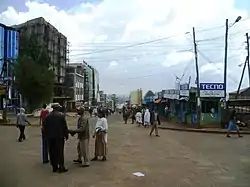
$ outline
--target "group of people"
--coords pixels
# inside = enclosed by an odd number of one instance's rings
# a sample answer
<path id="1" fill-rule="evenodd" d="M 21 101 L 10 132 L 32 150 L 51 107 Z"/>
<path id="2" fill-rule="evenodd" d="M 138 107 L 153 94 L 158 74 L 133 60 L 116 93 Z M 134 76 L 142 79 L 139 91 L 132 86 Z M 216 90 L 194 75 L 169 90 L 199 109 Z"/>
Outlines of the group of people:
<path id="1" fill-rule="evenodd" d="M 162 124 L 161 123 L 158 113 L 156 109 L 151 110 L 151 111 L 147 108 L 132 107 L 124 106 L 122 111 L 123 113 L 123 118 L 126 125 L 127 123 L 127 121 L 130 116 L 131 116 L 132 121 L 131 124 L 134 124 L 135 121 L 138 126 L 139 126 L 143 125 L 145 128 L 149 128 L 151 125 L 151 130 L 149 134 L 151 136 L 154 131 L 157 137 L 159 137 L 158 129 L 158 125 Z"/>
<path id="2" fill-rule="evenodd" d="M 42 134 L 42 157 L 43 163 L 50 163 L 52 167 L 53 172 L 58 172 L 60 173 L 69 171 L 64 164 L 64 146 L 69 137 L 69 133 L 72 137 L 77 134 L 78 143 L 77 141 L 77 159 L 73 160 L 74 163 L 81 164 L 82 167 L 90 167 L 89 145 L 90 137 L 91 137 L 90 132 L 89 117 L 85 116 L 85 111 L 82 107 L 77 110 L 78 116 L 77 124 L 75 129 L 68 129 L 65 113 L 62 113 L 62 108 L 59 104 L 55 104 L 51 107 L 54 109 L 50 112 L 46 109 L 46 105 L 43 105 L 41 112 L 40 118 L 40 122 Z M 108 124 L 107 120 L 105 117 L 105 112 L 101 110 L 98 110 L 98 117 L 92 137 L 95 138 L 95 153 L 92 161 L 97 161 L 101 156 L 101 160 L 104 161 L 107 159 L 107 146 Z M 17 116 L 17 126 L 20 130 L 20 134 L 19 141 L 25 140 L 24 130 L 26 125 L 29 123 L 25 114 L 25 110 L 21 107 L 20 112 Z"/>

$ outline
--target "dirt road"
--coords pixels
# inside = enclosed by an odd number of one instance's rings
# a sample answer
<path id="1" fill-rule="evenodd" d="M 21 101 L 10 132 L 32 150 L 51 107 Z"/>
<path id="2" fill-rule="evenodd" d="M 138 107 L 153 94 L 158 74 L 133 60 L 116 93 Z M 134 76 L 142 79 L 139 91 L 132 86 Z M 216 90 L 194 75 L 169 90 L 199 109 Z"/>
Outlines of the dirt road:
<path id="1" fill-rule="evenodd" d="M 177 132 L 164 130 L 160 131 L 161 137 L 148 137 L 149 129 L 144 128 L 129 124 L 124 125 L 120 116 L 115 115 L 109 118 L 108 155 L 108 161 L 104 162 L 92 162 L 90 168 L 81 168 L 71 162 L 76 156 L 76 139 L 71 137 L 66 143 L 65 156 L 66 165 L 69 169 L 68 173 L 60 174 L 52 173 L 50 165 L 45 165 L 41 164 L 41 144 L 40 129 L 36 127 L 30 127 L 27 131 L 28 139 L 24 142 L 20 143 L 16 141 L 17 131 L 15 127 L 0 127 L 0 144 L 1 148 L 0 161 L 0 174 L 2 181 L 6 183 L 6 187 L 26 187 L 30 186 L 39 187 L 140 187 L 192 187 L 208 187 L 212 186 L 227 187 L 249 187 L 250 181 L 249 175 L 250 171 L 250 136 L 246 136 L 240 139 L 236 137 L 228 139 L 223 135 L 203 134 L 187 132 Z M 138 171 L 144 173 L 145 177 L 138 178 L 131 174 Z M 70 126 L 72 129 L 76 122 L 76 118 L 69 118 Z M 91 138 L 91 152 L 94 148 L 94 140 Z M 92 119 L 92 127 L 96 119 Z"/>

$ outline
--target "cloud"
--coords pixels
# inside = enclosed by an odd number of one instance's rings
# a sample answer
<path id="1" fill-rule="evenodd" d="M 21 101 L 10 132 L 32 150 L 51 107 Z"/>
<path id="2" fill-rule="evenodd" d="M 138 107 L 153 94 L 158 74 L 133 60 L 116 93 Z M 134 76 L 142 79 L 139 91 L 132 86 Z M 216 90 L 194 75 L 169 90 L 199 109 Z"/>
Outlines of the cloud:
<path id="1" fill-rule="evenodd" d="M 97 3 L 83 3 L 64 11 L 54 6 L 48 4 L 31 1 L 26 1 L 27 12 L 18 12 L 12 7 L 8 7 L 5 11 L 0 14 L 0 22 L 10 25 L 22 23 L 30 19 L 42 16 L 67 37 L 70 43 L 70 62 L 80 62 L 84 60 L 94 66 L 99 70 L 101 82 L 101 88 L 110 93 L 114 92 L 127 93 L 133 89 L 142 88 L 146 92 L 149 88 L 156 91 L 173 87 L 175 79 L 174 74 L 183 77 L 182 82 L 188 81 L 188 76 L 192 76 L 192 82 L 194 85 L 195 74 L 193 54 L 187 51 L 193 50 L 192 35 L 192 27 L 196 27 L 196 34 L 201 81 L 208 82 L 213 80 L 213 82 L 223 82 L 223 77 L 222 72 L 223 68 L 224 44 L 224 38 L 225 28 L 223 26 L 227 17 L 231 24 L 240 14 L 243 18 L 241 21 L 233 26 L 229 31 L 228 70 L 229 75 L 228 82 L 228 89 L 236 89 L 240 74 L 241 68 L 237 65 L 243 62 L 245 57 L 244 42 L 245 38 L 244 35 L 250 28 L 250 20 L 246 20 L 249 16 L 246 10 L 235 8 L 236 0 L 178 0 L 174 1 L 170 0 L 128 0 L 124 1 L 110 0 L 104 0 Z M 151 40 L 159 39 L 160 38 L 167 38 L 159 41 L 132 47 L 124 47 Z M 248 85 L 246 80 L 243 85 Z M 110 69 L 112 65 L 112 72 Z"/>
<path id="2" fill-rule="evenodd" d="M 110 62 L 109 66 L 112 67 L 117 66 L 119 64 L 115 61 L 111 61 L 113 62 Z"/>

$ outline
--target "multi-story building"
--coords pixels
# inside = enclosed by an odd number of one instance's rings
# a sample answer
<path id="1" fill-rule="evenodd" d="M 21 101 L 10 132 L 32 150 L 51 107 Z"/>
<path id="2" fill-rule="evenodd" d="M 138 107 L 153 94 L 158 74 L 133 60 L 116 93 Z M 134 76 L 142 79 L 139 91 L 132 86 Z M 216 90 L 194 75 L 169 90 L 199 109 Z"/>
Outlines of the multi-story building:
<path id="1" fill-rule="evenodd" d="M 100 97 L 100 104 L 102 105 L 106 105 L 107 99 L 107 94 L 104 93 L 104 91 L 99 91 Z"/>
<path id="2" fill-rule="evenodd" d="M 0 83 L 1 87 L 0 92 L 0 107 L 1 109 L 6 108 L 4 107 L 8 105 L 15 106 L 19 106 L 20 104 L 20 95 L 17 90 L 13 89 L 12 85 L 13 77 L 14 79 L 13 72 L 13 66 L 15 63 L 17 59 L 19 51 L 19 34 L 17 30 L 11 27 L 6 26 L 0 23 Z"/>
<path id="3" fill-rule="evenodd" d="M 65 85 L 67 88 L 67 94 L 71 99 L 71 100 L 76 102 L 79 101 L 84 101 L 84 66 L 81 65 L 83 64 L 76 64 L 70 63 L 72 64 L 67 65 L 66 70 Z"/>
<path id="4" fill-rule="evenodd" d="M 98 71 L 94 68 L 92 67 L 93 78 L 93 82 L 92 87 L 93 95 L 92 102 L 100 102 L 99 89 L 99 75 Z"/>
<path id="5" fill-rule="evenodd" d="M 89 104 L 91 103 L 93 98 L 94 98 L 93 89 L 94 80 L 93 79 L 93 68 L 88 64 L 84 61 L 83 60 L 84 72 L 84 76 L 85 80 L 84 85 L 84 101 L 89 103 Z"/>
<path id="6" fill-rule="evenodd" d="M 33 19 L 26 22 L 25 23 L 13 26 L 14 27 L 19 30 L 20 34 L 20 43 L 22 46 L 22 39 L 25 37 L 36 37 L 38 47 L 42 46 L 46 48 L 51 61 L 51 67 L 53 70 L 55 75 L 54 100 L 55 101 L 59 102 L 58 101 L 65 98 L 66 97 L 64 83 L 66 71 L 66 65 L 68 61 L 68 45 L 67 38 L 61 33 L 52 25 L 50 23 L 46 22 L 44 18 L 40 17 L 39 18 Z"/>
<path id="7" fill-rule="evenodd" d="M 99 76 L 97 70 L 96 70 L 85 62 L 84 60 L 82 63 L 70 63 L 67 65 L 66 72 L 65 85 L 67 89 L 67 94 L 71 99 L 73 101 L 79 101 L 90 104 L 93 104 L 93 101 L 97 101 L 98 100 L 97 96 L 99 91 Z"/>

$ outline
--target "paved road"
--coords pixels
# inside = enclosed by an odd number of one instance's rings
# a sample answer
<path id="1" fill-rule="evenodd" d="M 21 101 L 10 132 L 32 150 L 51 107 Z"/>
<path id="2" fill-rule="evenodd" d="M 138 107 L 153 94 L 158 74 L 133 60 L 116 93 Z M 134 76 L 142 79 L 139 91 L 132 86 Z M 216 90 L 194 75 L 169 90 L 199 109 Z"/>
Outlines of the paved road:
<path id="1" fill-rule="evenodd" d="M 130 124 L 124 125 L 119 116 L 109 117 L 108 162 L 98 162 L 92 163 L 90 168 L 80 168 L 71 162 L 76 157 L 75 146 L 76 138 L 70 138 L 66 145 L 65 158 L 66 164 L 69 169 L 68 173 L 62 174 L 52 173 L 49 165 L 42 165 L 40 159 L 40 130 L 36 127 L 30 127 L 27 133 L 29 138 L 24 142 L 20 143 L 15 140 L 17 133 L 15 127 L 0 127 L 0 144 L 1 150 L 0 159 L 0 175 L 5 182 L 8 182 L 10 187 L 26 187 L 30 186 L 41 187 L 102 187 L 151 187 L 155 186 L 160 187 L 209 187 L 213 186 L 224 187 L 249 187 L 250 179 L 250 135 L 240 139 L 236 138 L 226 139 L 224 135 L 203 134 L 187 132 L 177 132 L 164 130 L 160 131 L 161 138 L 148 136 L 148 129 L 137 127 Z M 145 177 L 137 178 L 131 174 L 138 171 L 145 173 Z M 69 123 L 74 124 L 75 119 L 71 119 Z M 93 148 L 93 140 L 91 140 L 91 151 Z M 96 121 L 93 119 L 92 124 Z M 5 186 L 0 184 L 1 187 Z"/>

